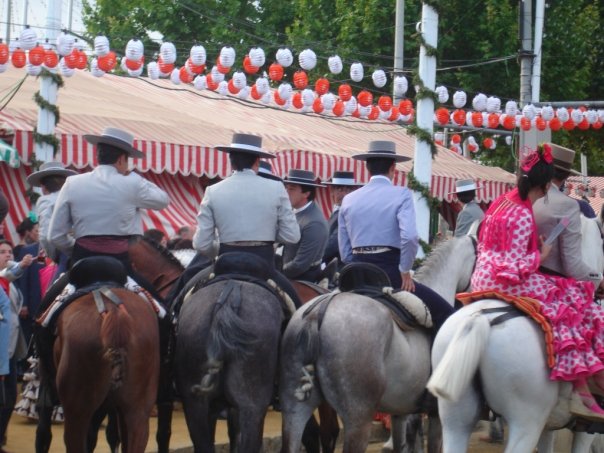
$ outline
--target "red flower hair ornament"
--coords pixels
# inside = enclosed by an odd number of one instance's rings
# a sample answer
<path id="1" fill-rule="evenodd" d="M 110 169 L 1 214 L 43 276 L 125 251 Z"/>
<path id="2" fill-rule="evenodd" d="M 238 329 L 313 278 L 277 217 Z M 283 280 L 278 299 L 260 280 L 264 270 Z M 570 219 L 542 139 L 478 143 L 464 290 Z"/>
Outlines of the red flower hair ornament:
<path id="1" fill-rule="evenodd" d="M 536 163 L 542 160 L 549 164 L 553 163 L 553 158 L 551 146 L 547 144 L 540 144 L 535 151 L 525 146 L 525 155 L 522 159 L 521 164 L 521 169 L 526 173 L 528 173 Z"/>

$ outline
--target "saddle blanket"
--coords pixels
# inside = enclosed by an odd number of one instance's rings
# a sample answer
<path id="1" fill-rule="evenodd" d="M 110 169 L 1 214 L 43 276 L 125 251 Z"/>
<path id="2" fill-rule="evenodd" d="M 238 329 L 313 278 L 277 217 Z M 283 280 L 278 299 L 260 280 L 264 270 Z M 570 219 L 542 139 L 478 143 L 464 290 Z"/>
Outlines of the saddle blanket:
<path id="1" fill-rule="evenodd" d="M 510 304 L 530 317 L 540 325 L 544 333 L 548 366 L 552 369 L 555 364 L 555 356 L 553 342 L 553 333 L 551 325 L 541 312 L 541 303 L 537 300 L 526 297 L 518 297 L 495 291 L 486 290 L 466 293 L 457 293 L 456 298 L 464 305 L 480 300 L 489 299 L 496 299 Z"/>
<path id="2" fill-rule="evenodd" d="M 42 315 L 38 321 L 43 327 L 48 327 L 54 317 L 54 315 L 61 307 L 64 300 L 69 296 L 75 292 L 75 288 L 72 284 L 68 284 L 62 292 Z M 146 291 L 139 285 L 132 278 L 128 276 L 124 288 L 129 290 L 139 295 L 146 302 L 150 303 L 160 319 L 163 319 L 166 315 L 166 311 L 159 302 L 158 302 Z"/>

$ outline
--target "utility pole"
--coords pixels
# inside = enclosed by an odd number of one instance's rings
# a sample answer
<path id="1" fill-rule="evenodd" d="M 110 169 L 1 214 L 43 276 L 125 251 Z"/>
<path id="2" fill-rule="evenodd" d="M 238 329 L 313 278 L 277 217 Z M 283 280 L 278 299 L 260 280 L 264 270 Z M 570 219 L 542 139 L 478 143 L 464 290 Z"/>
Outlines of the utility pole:
<path id="1" fill-rule="evenodd" d="M 404 16 L 405 0 L 396 0 L 395 27 L 394 59 L 394 69 L 393 76 L 401 75 L 404 67 Z M 396 97 L 393 92 L 394 98 L 394 102 L 398 102 L 400 99 Z"/>
<path id="2" fill-rule="evenodd" d="M 28 23 L 28 6 L 29 0 L 24 0 L 23 13 L 23 19 L 22 24 L 27 25 Z"/>
<path id="3" fill-rule="evenodd" d="M 6 10 L 5 8 L 6 16 L 5 14 L 6 19 L 5 40 L 6 44 L 9 45 L 10 43 L 10 28 L 11 24 L 12 4 L 12 0 L 6 0 Z"/>
<path id="4" fill-rule="evenodd" d="M 68 23 L 68 30 L 72 31 L 73 21 L 73 16 L 74 0 L 70 0 L 69 3 Z"/>
<path id="5" fill-rule="evenodd" d="M 541 64 L 542 48 L 542 42 L 544 22 L 545 6 L 545 0 L 536 0 L 534 43 L 534 56 L 532 72 L 532 91 L 531 102 L 535 103 L 540 101 Z"/>
<path id="6" fill-rule="evenodd" d="M 519 30 L 520 46 L 519 55 L 521 68 L 520 69 L 520 101 L 521 107 L 531 102 L 531 70 L 533 58 L 532 45 L 532 0 L 520 0 L 519 11 Z"/>

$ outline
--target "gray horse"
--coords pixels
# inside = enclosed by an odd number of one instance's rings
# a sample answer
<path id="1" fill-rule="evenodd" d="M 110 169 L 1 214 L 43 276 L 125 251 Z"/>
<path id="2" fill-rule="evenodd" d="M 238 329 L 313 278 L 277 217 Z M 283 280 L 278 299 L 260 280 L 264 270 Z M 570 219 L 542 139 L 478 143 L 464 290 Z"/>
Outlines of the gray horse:
<path id="1" fill-rule="evenodd" d="M 315 408 L 324 399 L 337 411 L 344 424 L 344 451 L 348 453 L 364 452 L 368 444 L 373 416 L 376 411 L 405 415 L 416 412 L 430 374 L 430 337 L 425 330 L 401 331 L 394 322 L 389 310 L 379 303 L 367 297 L 350 293 L 341 293 L 333 297 L 319 328 L 316 315 L 303 316 L 307 308 L 300 308 L 289 323 L 282 341 L 280 390 L 283 415 L 283 453 L 298 453 L 304 426 Z M 445 242 L 427 260 L 417 279 L 437 292 L 452 304 L 456 292 L 467 289 L 474 260 L 474 249 L 470 244 L 471 238 L 465 237 Z M 465 266 L 447 267 L 448 258 L 453 254 L 458 255 L 455 261 L 471 265 L 469 269 Z"/>
<path id="2" fill-rule="evenodd" d="M 263 422 L 273 393 L 278 359 L 279 342 L 284 315 L 278 298 L 267 288 L 250 282 L 230 279 L 215 283 L 200 289 L 185 300 L 179 316 L 175 361 L 176 384 L 182 398 L 188 430 L 194 446 L 195 453 L 214 453 L 214 436 L 216 421 L 220 412 L 225 409 L 229 409 L 229 434 L 231 438 L 231 450 L 243 453 L 259 452 L 262 445 Z"/>

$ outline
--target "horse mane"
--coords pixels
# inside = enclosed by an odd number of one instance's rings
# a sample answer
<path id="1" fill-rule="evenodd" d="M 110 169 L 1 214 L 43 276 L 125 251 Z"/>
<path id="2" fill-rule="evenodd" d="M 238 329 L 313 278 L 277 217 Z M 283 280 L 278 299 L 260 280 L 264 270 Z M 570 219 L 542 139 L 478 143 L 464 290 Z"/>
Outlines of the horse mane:
<path id="1" fill-rule="evenodd" d="M 161 256 L 171 263 L 176 266 L 182 271 L 185 269 L 181 262 L 166 248 L 159 243 L 149 238 L 144 236 L 140 236 L 140 240 L 141 239 L 147 244 L 152 247 L 158 252 L 159 252 Z"/>
<path id="2" fill-rule="evenodd" d="M 436 270 L 444 266 L 450 254 L 455 253 L 455 248 L 463 241 L 471 240 L 465 236 L 460 238 L 452 238 L 438 244 L 426 258 L 418 270 L 415 274 L 415 278 L 420 282 L 426 277 Z"/>

